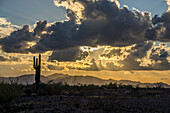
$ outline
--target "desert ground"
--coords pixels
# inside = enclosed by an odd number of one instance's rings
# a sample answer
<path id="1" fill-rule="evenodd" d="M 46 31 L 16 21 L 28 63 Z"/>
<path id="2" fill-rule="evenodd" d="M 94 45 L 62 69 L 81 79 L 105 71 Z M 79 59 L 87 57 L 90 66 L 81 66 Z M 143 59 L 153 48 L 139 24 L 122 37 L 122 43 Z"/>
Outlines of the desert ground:
<path id="1" fill-rule="evenodd" d="M 135 89 L 130 89 L 124 88 L 126 89 L 91 89 L 71 91 L 65 91 L 64 93 L 57 95 L 39 95 L 23 96 L 15 99 L 7 103 L 0 106 L 0 112 L 5 113 L 81 113 L 134 113 L 169 113 L 170 111 L 170 90 L 168 89 Z"/>

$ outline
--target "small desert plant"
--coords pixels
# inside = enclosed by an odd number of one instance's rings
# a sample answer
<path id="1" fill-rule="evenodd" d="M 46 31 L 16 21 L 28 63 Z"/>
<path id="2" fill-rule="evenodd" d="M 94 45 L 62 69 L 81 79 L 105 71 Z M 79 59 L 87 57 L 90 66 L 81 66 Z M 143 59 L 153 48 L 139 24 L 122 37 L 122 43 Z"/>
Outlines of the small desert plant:
<path id="1" fill-rule="evenodd" d="M 127 89 L 132 89 L 135 88 L 131 85 L 125 85 L 121 83 L 117 86 L 120 88 Z"/>
<path id="2" fill-rule="evenodd" d="M 96 100 L 91 99 L 89 101 L 88 99 L 87 108 L 90 110 L 98 110 L 103 108 L 104 104 L 104 102 L 100 99 L 94 99 Z"/>
<path id="3" fill-rule="evenodd" d="M 4 103 L 9 101 L 13 99 L 22 95 L 23 94 L 21 88 L 23 86 L 16 84 L 18 83 L 14 83 L 14 82 L 10 84 L 8 83 L 6 83 L 2 81 L 0 83 L 0 103 Z"/>
<path id="4" fill-rule="evenodd" d="M 109 89 L 117 89 L 118 88 L 117 83 L 111 83 L 113 82 L 110 83 L 105 85 L 106 88 Z"/>
<path id="5" fill-rule="evenodd" d="M 40 95 L 60 95 L 64 90 L 68 89 L 70 89 L 66 87 L 68 86 L 60 82 L 58 83 L 47 84 L 41 83 L 41 85 L 37 93 Z M 69 85 L 68 87 L 70 87 Z"/>
<path id="6" fill-rule="evenodd" d="M 159 83 L 155 83 L 156 87 L 155 85 L 155 88 L 159 89 L 163 88 L 163 84 L 161 82 Z"/>
<path id="7" fill-rule="evenodd" d="M 25 87 L 24 85 L 22 89 L 25 96 L 32 96 L 30 95 L 34 94 L 34 90 L 31 90 L 34 88 L 35 84 L 30 84 L 32 85 L 27 84 Z"/>

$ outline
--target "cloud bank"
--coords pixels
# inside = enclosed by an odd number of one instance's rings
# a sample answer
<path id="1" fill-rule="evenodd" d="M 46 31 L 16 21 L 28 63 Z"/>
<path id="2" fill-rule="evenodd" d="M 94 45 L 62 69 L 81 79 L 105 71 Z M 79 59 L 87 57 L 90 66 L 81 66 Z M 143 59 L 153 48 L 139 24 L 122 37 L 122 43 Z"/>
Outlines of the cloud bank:
<path id="1" fill-rule="evenodd" d="M 50 64 L 51 69 L 53 70 L 53 69 L 57 70 L 61 68 L 63 66 L 65 66 L 70 69 L 91 70 L 95 71 L 102 70 L 169 70 L 169 67 L 170 68 L 168 59 L 169 55 L 168 52 L 170 49 L 166 47 L 166 44 L 162 43 L 158 46 L 157 47 L 153 41 L 145 41 L 147 42 L 143 42 L 129 46 L 123 47 L 100 46 L 99 46 L 95 48 L 93 47 L 81 47 L 79 50 L 74 48 L 75 51 L 74 51 L 70 49 L 65 51 L 53 52 L 53 54 L 49 57 L 50 61 L 55 61 L 57 60 L 64 63 L 66 61 L 74 63 L 74 65 L 67 64 L 65 65 L 59 63 L 57 64 Z M 75 66 L 75 65 L 80 65 L 76 67 Z"/>
<path id="2" fill-rule="evenodd" d="M 0 62 L 21 62 L 22 60 L 20 58 L 12 56 L 8 57 L 2 56 L 0 56 Z"/>
<path id="3" fill-rule="evenodd" d="M 43 53 L 47 51 L 53 51 L 53 54 L 49 57 L 49 61 L 55 60 L 62 61 L 71 61 L 82 60 L 90 62 L 91 68 L 93 70 L 107 69 L 111 70 L 128 69 L 169 69 L 168 54 L 168 50 L 164 48 L 163 44 L 156 48 L 152 46 L 154 41 L 170 42 L 169 34 L 170 28 L 170 11 L 165 12 L 161 17 L 155 16 L 152 18 L 150 12 L 141 12 L 137 10 L 137 9 L 133 11 L 129 10 L 127 6 L 121 7 L 117 0 L 54 0 L 54 4 L 59 7 L 61 6 L 66 8 L 66 14 L 67 20 L 60 22 L 49 23 L 46 21 L 42 22 L 40 21 L 36 23 L 36 26 L 32 31 L 28 25 L 24 25 L 23 28 L 17 30 L 11 33 L 10 35 L 0 39 L 0 44 L 3 51 L 10 53 Z M 96 47 L 99 45 L 104 47 L 98 51 L 98 50 L 91 52 L 84 51 L 80 49 L 81 46 Z M 98 59 L 93 60 L 89 55 L 94 53 L 98 55 Z M 104 48 L 106 46 L 111 48 L 113 47 L 117 47 L 120 49 L 112 49 L 106 52 Z M 104 53 L 99 55 L 100 51 L 104 51 Z M 169 4 L 169 1 L 166 2 Z"/>
<path id="4" fill-rule="evenodd" d="M 0 44 L 2 48 L 3 51 L 10 53 L 26 53 L 30 52 L 30 50 L 29 46 L 30 46 L 28 42 L 38 42 L 40 40 L 39 35 L 40 37 L 42 32 L 45 28 L 47 23 L 46 21 L 43 22 L 39 21 L 41 22 L 37 22 L 37 26 L 35 28 L 33 32 L 30 32 L 29 26 L 28 25 L 24 25 L 23 28 L 13 32 L 8 36 L 4 38 L 0 39 Z"/>
<path id="5" fill-rule="evenodd" d="M 153 27 L 149 28 L 146 32 L 146 37 L 151 40 L 155 40 L 165 42 L 169 42 L 170 40 L 170 36 L 169 38 L 170 34 L 170 31 L 169 33 L 170 29 L 170 1 L 168 0 L 164 0 L 167 2 L 168 6 L 168 10 L 164 13 L 163 13 L 161 17 L 158 17 L 157 15 L 152 19 L 153 25 Z"/>
<path id="6" fill-rule="evenodd" d="M 37 26 L 31 33 L 25 26 L 21 29 L 13 33 L 8 37 L 7 37 L 0 41 L 1 46 L 2 44 L 2 49 L 7 52 L 19 52 L 23 53 L 32 52 L 43 52 L 51 50 L 55 50 L 64 49 L 72 47 L 85 46 L 107 45 L 114 46 L 125 46 L 147 40 L 145 36 L 145 32 L 148 28 L 152 26 L 152 22 L 151 18 L 150 13 L 146 12 L 133 11 L 129 10 L 127 6 L 120 8 L 118 1 L 114 0 L 110 1 L 104 0 L 97 1 L 89 0 L 55 0 L 54 2 L 56 6 L 64 6 L 67 10 L 67 15 L 68 20 L 61 22 L 56 22 L 50 26 L 46 27 L 47 22 L 38 22 Z M 35 40 L 36 44 L 32 47 L 28 47 L 27 43 Z M 14 46 L 9 49 L 7 47 L 9 43 Z M 21 51 L 17 51 L 18 48 L 22 48 Z M 19 42 L 12 41 L 14 38 Z M 37 41 L 37 37 L 40 39 Z"/>
<path id="7" fill-rule="evenodd" d="M 12 23 L 10 22 L 5 18 L 0 17 L 0 36 L 4 37 L 8 35 L 10 35 L 10 33 L 20 28 L 20 26 L 10 24 Z"/>

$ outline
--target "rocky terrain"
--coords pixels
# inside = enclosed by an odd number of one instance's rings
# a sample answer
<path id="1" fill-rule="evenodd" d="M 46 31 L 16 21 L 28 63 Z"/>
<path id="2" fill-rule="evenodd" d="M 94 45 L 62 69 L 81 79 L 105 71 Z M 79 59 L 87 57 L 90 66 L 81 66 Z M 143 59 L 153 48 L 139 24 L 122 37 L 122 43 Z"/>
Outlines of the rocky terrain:
<path id="1" fill-rule="evenodd" d="M 65 93 L 65 95 L 39 96 L 34 95 L 30 96 L 26 96 L 20 97 L 10 102 L 0 106 L 0 112 L 13 113 L 169 113 L 170 109 L 170 90 L 168 89 L 140 89 L 136 90 L 132 89 L 106 89 L 104 90 L 96 89 L 94 90 L 75 91 L 74 93 Z"/>
<path id="2" fill-rule="evenodd" d="M 109 80 L 105 80 L 90 76 L 71 76 L 57 73 L 52 75 L 46 76 L 41 76 L 41 80 L 42 82 L 38 91 L 36 93 L 35 90 L 34 79 L 34 75 L 24 75 L 17 77 L 11 77 L 9 78 L 1 77 L 0 88 L 0 113 L 170 113 L 170 94 L 169 85 L 162 83 L 153 83 L 155 84 L 147 83 L 143 83 L 132 81 L 124 80 L 118 81 L 110 79 Z"/>

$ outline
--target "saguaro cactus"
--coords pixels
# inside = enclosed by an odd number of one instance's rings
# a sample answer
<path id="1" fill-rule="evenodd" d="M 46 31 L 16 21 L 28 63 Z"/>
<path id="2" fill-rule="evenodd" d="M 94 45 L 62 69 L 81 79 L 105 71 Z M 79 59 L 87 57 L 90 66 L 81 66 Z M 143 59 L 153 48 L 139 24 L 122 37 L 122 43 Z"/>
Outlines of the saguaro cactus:
<path id="1" fill-rule="evenodd" d="M 39 87 L 40 79 L 41 65 L 41 56 L 39 53 L 39 60 L 37 57 L 36 59 L 34 55 L 33 60 L 33 66 L 36 72 L 35 73 L 35 90 L 37 91 Z"/>

